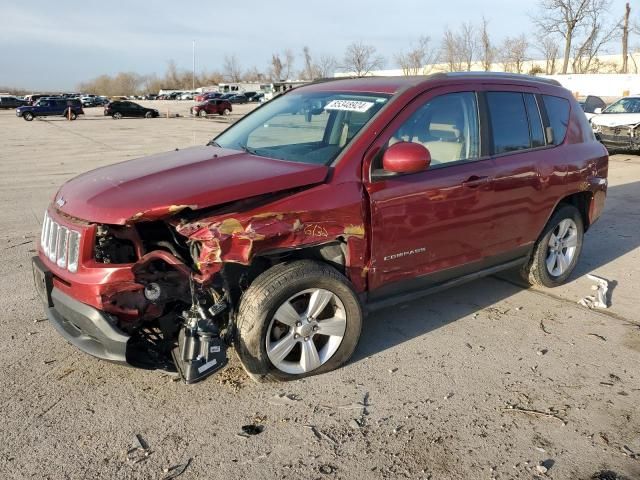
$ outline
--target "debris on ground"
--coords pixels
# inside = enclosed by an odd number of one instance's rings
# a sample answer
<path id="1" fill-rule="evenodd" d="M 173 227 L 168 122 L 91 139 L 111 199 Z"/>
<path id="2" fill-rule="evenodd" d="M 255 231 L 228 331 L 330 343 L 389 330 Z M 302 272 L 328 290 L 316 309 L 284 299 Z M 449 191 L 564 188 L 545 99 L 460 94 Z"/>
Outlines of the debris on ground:
<path id="1" fill-rule="evenodd" d="M 601 335 L 593 333 L 589 333 L 586 335 L 593 336 L 600 339 L 601 340 L 606 342 L 607 341 L 605 337 Z"/>
<path id="2" fill-rule="evenodd" d="M 546 354 L 547 352 L 548 354 L 548 349 L 541 349 L 536 352 L 538 354 L 536 355 L 542 356 Z"/>
<path id="3" fill-rule="evenodd" d="M 337 444 L 337 441 L 327 434 L 313 425 L 304 425 L 304 427 L 310 429 L 314 435 L 318 440 L 326 439 L 327 440 L 334 445 Z"/>
<path id="4" fill-rule="evenodd" d="M 590 309 L 596 309 L 594 308 L 604 309 L 608 309 L 607 295 L 609 288 L 609 282 L 602 278 L 587 273 L 588 278 L 596 282 L 597 283 L 590 288 L 597 293 L 583 298 L 577 303 Z"/>
<path id="5" fill-rule="evenodd" d="M 137 446 L 133 447 L 127 451 L 127 460 L 133 464 L 139 463 L 145 460 L 153 453 L 150 449 L 148 443 L 144 440 L 140 434 L 135 435 Z"/>
<path id="6" fill-rule="evenodd" d="M 508 405 L 502 410 L 505 412 L 520 413 L 535 416 L 539 416 L 551 418 L 555 418 L 563 423 L 563 425 L 566 425 L 566 422 L 563 418 L 552 412 L 545 412 L 538 410 L 525 408 L 514 405 Z"/>
<path id="7" fill-rule="evenodd" d="M 183 474 L 190 464 L 192 460 L 190 457 L 185 463 L 173 466 L 163 469 L 164 473 L 170 473 L 166 476 L 161 480 L 170 480 L 174 479 Z"/>
<path id="8" fill-rule="evenodd" d="M 240 436 L 245 436 L 245 437 L 257 435 L 263 432 L 265 427 L 263 426 L 265 425 L 255 424 L 249 424 L 241 427 L 242 433 L 238 434 Z"/>
<path id="9" fill-rule="evenodd" d="M 536 471 L 540 474 L 546 474 L 548 470 L 544 465 L 540 464 L 536 466 Z"/>
<path id="10" fill-rule="evenodd" d="M 325 464 L 326 465 L 321 465 L 319 468 L 319 472 L 326 475 L 329 475 L 335 472 L 337 468 L 331 465 Z"/>
<path id="11" fill-rule="evenodd" d="M 550 330 L 549 332 L 546 328 L 543 320 L 541 320 L 539 324 L 541 330 L 546 334 L 550 334 Z"/>
<path id="12" fill-rule="evenodd" d="M 291 394 L 287 394 L 283 393 L 281 394 L 276 394 L 268 400 L 268 403 L 272 405 L 281 406 L 294 405 L 301 400 L 297 395 Z"/>

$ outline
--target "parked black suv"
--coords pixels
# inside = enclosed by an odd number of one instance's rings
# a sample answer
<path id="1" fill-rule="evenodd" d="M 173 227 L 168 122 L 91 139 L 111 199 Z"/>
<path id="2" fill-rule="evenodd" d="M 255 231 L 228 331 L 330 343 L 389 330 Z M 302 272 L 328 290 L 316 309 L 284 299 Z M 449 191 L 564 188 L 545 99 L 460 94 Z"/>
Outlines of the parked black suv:
<path id="1" fill-rule="evenodd" d="M 29 103 L 25 100 L 20 99 L 14 96 L 0 96 L 0 109 L 11 109 L 26 105 Z"/>
<path id="2" fill-rule="evenodd" d="M 48 97 L 42 97 L 33 105 L 27 105 L 16 108 L 16 116 L 21 117 L 27 121 L 32 121 L 35 117 L 46 116 L 63 116 L 71 120 L 75 120 L 78 115 L 84 114 L 82 105 L 79 99 Z"/>
<path id="3" fill-rule="evenodd" d="M 154 118 L 159 116 L 159 110 L 144 107 L 136 103 L 129 101 L 115 101 L 105 105 L 104 116 L 111 116 L 115 119 L 119 119 L 125 117 L 135 117 Z"/>

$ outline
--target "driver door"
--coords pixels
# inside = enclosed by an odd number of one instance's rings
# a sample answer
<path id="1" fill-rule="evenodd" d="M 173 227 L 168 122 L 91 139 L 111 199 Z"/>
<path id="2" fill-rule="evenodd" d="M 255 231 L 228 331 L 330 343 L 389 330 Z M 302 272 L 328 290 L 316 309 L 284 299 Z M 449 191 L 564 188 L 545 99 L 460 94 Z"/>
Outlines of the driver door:
<path id="1" fill-rule="evenodd" d="M 369 272 L 370 298 L 374 300 L 388 296 L 423 289 L 483 268 L 492 262 L 493 251 L 494 221 L 492 211 L 495 201 L 493 194 L 494 163 L 481 144 L 481 133 L 478 87 L 466 84 L 463 91 L 459 87 L 448 87 L 432 90 L 419 97 L 393 121 L 373 145 L 364 159 L 371 157 L 370 180 L 366 186 L 371 201 L 371 264 Z M 427 170 L 409 174 L 391 174 L 382 169 L 382 157 L 387 148 L 397 142 L 414 142 L 422 144 L 431 152 L 431 163 Z"/>

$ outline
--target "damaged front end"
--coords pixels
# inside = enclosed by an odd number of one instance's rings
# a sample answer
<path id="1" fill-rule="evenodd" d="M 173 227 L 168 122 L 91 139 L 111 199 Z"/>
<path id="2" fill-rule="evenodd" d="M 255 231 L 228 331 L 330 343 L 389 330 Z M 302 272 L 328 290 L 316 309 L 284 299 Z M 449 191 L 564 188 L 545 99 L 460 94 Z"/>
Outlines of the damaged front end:
<path id="1" fill-rule="evenodd" d="M 615 125 L 611 126 L 594 124 L 593 129 L 597 139 L 610 150 L 620 150 L 635 151 L 640 150 L 640 123 L 633 124 Z"/>
<path id="2" fill-rule="evenodd" d="M 199 381 L 223 367 L 227 360 L 226 350 L 234 340 L 235 313 L 245 290 L 258 275 L 273 265 L 290 259 L 313 258 L 330 263 L 350 278 L 356 290 L 364 291 L 366 283 L 366 251 L 363 198 L 359 186 L 346 184 L 333 190 L 334 197 L 327 199 L 323 184 L 314 188 L 267 195 L 200 210 L 171 206 L 137 214 L 121 225 L 87 224 L 85 262 L 73 280 L 81 281 L 85 272 L 101 272 L 101 277 L 81 299 L 106 318 L 112 328 L 120 334 L 126 343 L 126 363 L 140 368 L 177 370 L 187 383 Z M 67 292 L 77 297 L 85 286 L 61 280 L 70 284 Z M 81 349 L 88 351 L 85 343 L 72 341 L 73 331 L 62 335 Z M 76 322 L 83 335 L 95 337 L 89 330 Z M 323 202 L 317 202 L 316 195 L 325 195 Z M 109 360 L 108 355 L 96 355 Z"/>

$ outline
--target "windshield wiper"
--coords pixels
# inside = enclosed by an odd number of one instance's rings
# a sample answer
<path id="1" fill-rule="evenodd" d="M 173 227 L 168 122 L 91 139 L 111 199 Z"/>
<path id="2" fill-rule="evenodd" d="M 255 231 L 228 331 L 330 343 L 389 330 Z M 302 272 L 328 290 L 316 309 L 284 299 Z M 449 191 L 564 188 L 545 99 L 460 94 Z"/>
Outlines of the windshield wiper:
<path id="1" fill-rule="evenodd" d="M 244 151 L 252 155 L 257 155 L 256 150 L 249 147 L 247 145 L 239 144 L 239 147 Z"/>
<path id="2" fill-rule="evenodd" d="M 221 148 L 221 147 L 216 141 L 212 140 L 207 143 L 207 146 L 212 146 Z"/>

